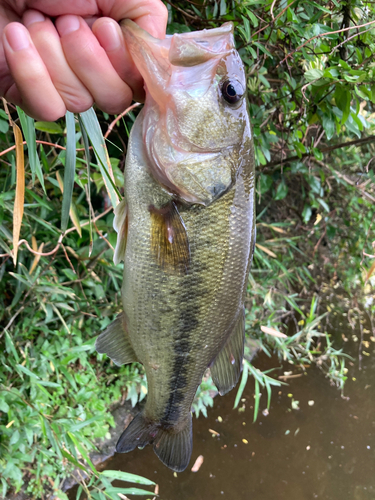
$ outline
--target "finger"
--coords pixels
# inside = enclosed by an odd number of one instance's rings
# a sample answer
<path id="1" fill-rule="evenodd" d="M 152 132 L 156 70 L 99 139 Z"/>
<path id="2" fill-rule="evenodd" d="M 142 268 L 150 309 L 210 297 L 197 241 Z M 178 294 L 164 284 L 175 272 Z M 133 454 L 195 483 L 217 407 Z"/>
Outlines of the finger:
<path id="1" fill-rule="evenodd" d="M 137 101 L 144 101 L 143 80 L 132 59 L 129 53 L 119 24 L 115 21 L 109 18 L 100 18 L 93 24 L 92 31 L 105 51 L 112 65 L 122 80 L 126 82 L 131 88 L 133 92 L 133 98 Z"/>
<path id="2" fill-rule="evenodd" d="M 159 0 L 129 0 L 126 2 L 120 0 L 116 0 L 108 13 L 104 11 L 104 15 L 112 18 L 118 21 L 128 18 L 136 22 L 141 27 L 155 37 L 164 39 L 165 35 L 168 17 L 168 11 L 165 5 Z"/>
<path id="3" fill-rule="evenodd" d="M 89 91 L 100 108 L 104 111 L 111 114 L 116 114 L 122 112 L 130 103 L 132 99 L 132 92 L 130 88 L 119 76 L 112 65 L 105 51 L 100 45 L 97 39 L 83 19 L 77 16 L 68 15 L 59 17 L 56 21 L 56 26 L 61 38 L 61 42 L 64 53 L 70 67 Z"/>
<path id="4" fill-rule="evenodd" d="M 57 91 L 63 100 L 67 109 L 72 112 L 77 113 L 85 111 L 91 107 L 93 103 L 93 99 L 90 93 L 74 73 L 67 62 L 61 45 L 60 38 L 52 22 L 39 12 L 34 10 L 27 10 L 23 17 L 23 23 L 28 29 L 33 42 L 47 69 L 51 79 Z"/>
<path id="5" fill-rule="evenodd" d="M 54 121 L 63 116 L 66 111 L 65 104 L 53 84 L 46 67 L 33 44 L 27 29 L 19 23 L 10 23 L 5 28 L 3 34 L 3 41 L 4 51 L 10 71 L 13 77 L 22 100 L 21 105 L 31 116 L 37 119 L 49 121 Z M 10 94 L 15 96 L 14 89 Z M 9 97 L 8 92 L 4 97 Z"/>

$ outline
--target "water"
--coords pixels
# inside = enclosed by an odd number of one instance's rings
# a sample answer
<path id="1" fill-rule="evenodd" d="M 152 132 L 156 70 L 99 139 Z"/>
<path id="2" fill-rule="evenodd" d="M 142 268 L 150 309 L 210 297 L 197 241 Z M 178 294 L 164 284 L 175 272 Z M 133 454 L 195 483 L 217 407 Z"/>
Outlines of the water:
<path id="1" fill-rule="evenodd" d="M 331 386 L 320 370 L 309 367 L 308 374 L 287 380 L 290 385 L 274 389 L 269 414 L 263 415 L 266 405 L 266 394 L 261 400 L 258 422 L 253 423 L 254 386 L 249 381 L 240 405 L 240 411 L 232 409 L 236 390 L 223 397 L 215 397 L 214 408 L 209 410 L 207 420 L 203 417 L 193 420 L 193 457 L 188 469 L 176 476 L 158 460 L 150 446 L 127 454 L 118 454 L 106 462 L 106 468 L 123 470 L 150 478 L 159 485 L 159 499 L 164 500 L 219 500 L 223 498 L 234 500 L 250 499 L 255 500 L 375 500 L 375 345 L 370 336 L 375 333 L 363 333 L 363 350 L 371 356 L 362 355 L 361 370 L 358 365 L 359 340 L 347 326 L 341 327 L 334 325 L 340 337 L 342 328 L 346 329 L 345 334 L 348 339 L 344 349 L 356 358 L 350 369 L 349 378 L 345 387 L 345 400 L 335 387 Z M 262 353 L 253 363 L 262 370 L 280 365 L 276 358 L 269 359 Z M 190 470 L 199 455 L 203 455 L 204 461 L 198 472 L 194 473 Z M 301 372 L 287 364 L 279 371 L 292 370 L 297 376 Z M 292 409 L 292 401 L 298 401 L 298 409 Z M 216 431 L 220 436 L 213 435 L 210 430 Z"/>

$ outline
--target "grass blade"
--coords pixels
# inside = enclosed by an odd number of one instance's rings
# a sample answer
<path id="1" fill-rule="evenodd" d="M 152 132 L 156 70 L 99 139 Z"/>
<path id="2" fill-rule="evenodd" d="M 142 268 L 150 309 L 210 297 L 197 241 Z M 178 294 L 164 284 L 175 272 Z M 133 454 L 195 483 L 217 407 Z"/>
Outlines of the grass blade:
<path id="1" fill-rule="evenodd" d="M 115 208 L 119 202 L 119 193 L 116 186 L 104 138 L 95 112 L 93 108 L 91 108 L 87 111 L 80 114 L 81 119 L 94 151 L 99 168 L 102 174 L 104 183 L 113 207 Z"/>
<path id="2" fill-rule="evenodd" d="M 253 421 L 254 423 L 257 419 L 258 414 L 259 410 L 260 395 L 260 391 L 259 384 L 258 380 L 255 377 L 255 390 L 254 409 L 254 414 Z"/>
<path id="3" fill-rule="evenodd" d="M 89 247 L 89 257 L 91 256 L 93 244 L 92 233 L 92 214 L 91 195 L 91 191 L 90 184 L 91 180 L 90 171 L 90 157 L 89 142 L 88 138 L 82 119 L 80 115 L 78 115 L 79 123 L 82 134 L 84 144 L 85 152 L 85 157 L 87 168 L 87 195 L 89 207 L 89 242 L 90 240 Z"/>
<path id="4" fill-rule="evenodd" d="M 243 371 L 241 381 L 235 400 L 234 405 L 234 409 L 238 407 L 239 402 L 241 398 L 247 382 L 248 376 L 248 365 L 246 361 L 245 360 L 243 367 Z"/>
<path id="5" fill-rule="evenodd" d="M 152 481 L 148 479 L 141 476 L 130 473 L 114 470 L 106 470 L 101 473 L 101 476 L 104 476 L 109 478 L 123 481 L 127 482 L 136 483 L 144 485 L 154 485 L 156 484 Z"/>
<path id="6" fill-rule="evenodd" d="M 17 261 L 18 245 L 24 209 L 25 183 L 24 157 L 23 138 L 20 128 L 13 122 L 13 130 L 16 146 L 16 191 L 13 214 L 13 260 L 15 266 Z"/>
<path id="7" fill-rule="evenodd" d="M 67 434 L 73 442 L 75 446 L 89 466 L 96 476 L 97 473 L 96 469 L 94 465 L 90 459 L 85 449 L 78 440 L 77 440 L 75 435 L 70 432 L 67 432 Z"/>
<path id="8" fill-rule="evenodd" d="M 79 219 L 75 205 L 74 204 L 72 200 L 71 202 L 70 208 L 69 212 L 70 218 L 72 222 L 80 236 L 82 236 L 82 232 Z M 56 178 L 60 189 L 63 194 L 64 192 L 64 185 L 63 180 L 58 170 L 56 173 Z"/>
<path id="9" fill-rule="evenodd" d="M 35 130 L 35 123 L 34 119 L 28 116 L 22 109 L 17 106 L 17 111 L 20 121 L 23 133 L 27 144 L 29 161 L 32 174 L 32 182 L 34 185 L 35 179 L 36 174 L 45 193 L 45 188 L 42 168 L 39 159 L 37 151 L 36 135 Z"/>
<path id="10" fill-rule="evenodd" d="M 68 111 L 66 114 L 67 137 L 66 152 L 66 157 L 64 175 L 64 184 L 62 205 L 61 226 L 62 231 L 65 231 L 67 228 L 71 205 L 72 199 L 75 172 L 76 158 L 75 124 L 74 114 Z"/>

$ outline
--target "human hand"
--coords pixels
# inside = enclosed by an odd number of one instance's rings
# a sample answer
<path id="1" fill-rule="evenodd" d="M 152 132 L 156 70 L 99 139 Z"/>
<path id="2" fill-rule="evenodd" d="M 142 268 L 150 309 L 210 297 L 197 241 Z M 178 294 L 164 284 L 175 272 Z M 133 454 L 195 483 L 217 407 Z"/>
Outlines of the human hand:
<path id="1" fill-rule="evenodd" d="M 164 39 L 167 20 L 167 10 L 161 0 L 22 0 L 0 0 L 0 95 L 23 108 L 28 115 L 40 120 L 53 121 L 64 115 L 66 111 L 83 112 L 95 102 L 103 111 L 112 114 L 120 113 L 129 105 L 134 95 L 134 100 L 143 100 L 143 82 L 126 47 L 118 21 L 126 18 L 131 19 L 154 36 Z"/>

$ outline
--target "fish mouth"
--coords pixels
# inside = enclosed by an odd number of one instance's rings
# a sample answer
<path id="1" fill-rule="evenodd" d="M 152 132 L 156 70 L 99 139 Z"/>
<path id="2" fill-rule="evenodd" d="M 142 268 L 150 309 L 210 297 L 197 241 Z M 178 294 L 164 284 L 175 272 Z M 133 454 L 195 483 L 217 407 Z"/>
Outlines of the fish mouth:
<path id="1" fill-rule="evenodd" d="M 141 74 L 151 95 L 157 101 L 169 80 L 172 72 L 172 66 L 188 67 L 197 66 L 212 59 L 221 59 L 235 49 L 233 32 L 234 28 L 232 22 L 224 23 L 221 27 L 197 32 L 175 34 L 164 39 L 155 38 L 132 21 L 127 19 L 121 21 L 120 25 L 131 56 L 137 68 Z"/>

